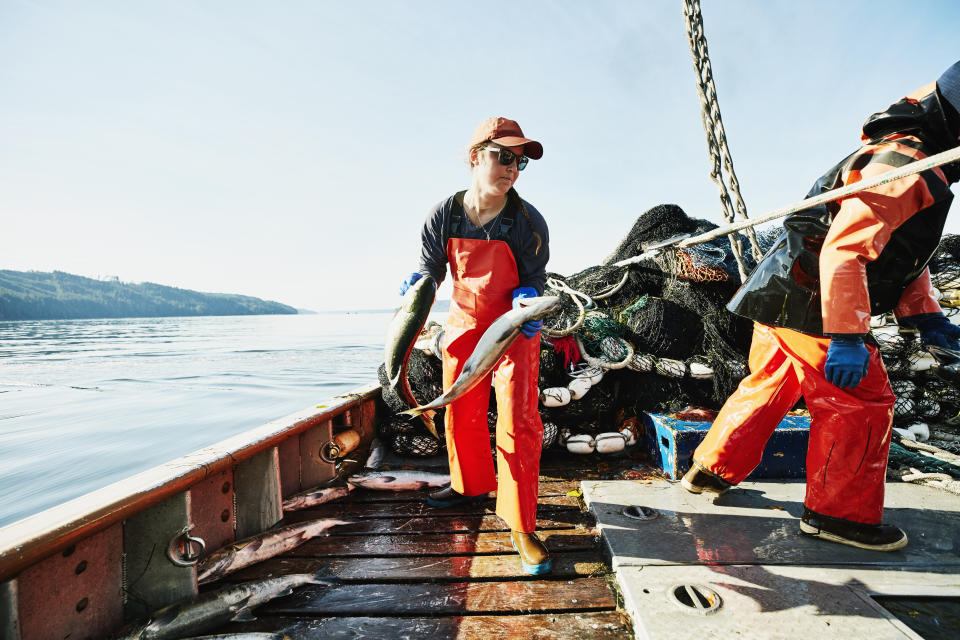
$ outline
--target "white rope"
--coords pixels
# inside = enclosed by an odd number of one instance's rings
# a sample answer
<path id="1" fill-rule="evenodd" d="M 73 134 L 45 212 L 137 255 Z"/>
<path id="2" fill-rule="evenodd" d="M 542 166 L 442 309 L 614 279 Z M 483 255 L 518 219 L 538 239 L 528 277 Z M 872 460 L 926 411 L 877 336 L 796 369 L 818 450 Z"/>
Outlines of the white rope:
<path id="1" fill-rule="evenodd" d="M 586 315 L 586 310 L 584 306 L 580 301 L 581 296 L 587 300 L 588 304 L 592 304 L 592 300 L 588 296 L 571 288 L 563 282 L 554 278 L 547 278 L 546 283 L 547 287 L 559 292 L 565 293 L 569 294 L 580 311 L 576 320 L 570 327 L 563 329 L 555 329 L 544 326 L 541 331 L 549 337 L 557 338 L 566 336 L 571 334 L 578 330 L 583 325 Z"/>
<path id="2" fill-rule="evenodd" d="M 744 229 L 767 222 L 828 202 L 841 199 L 855 193 L 879 186 L 953 162 L 960 161 L 960 147 L 951 149 L 908 164 L 898 169 L 808 198 L 798 203 L 772 211 L 760 217 L 729 224 L 699 235 L 679 241 L 676 246 L 681 248 L 710 241 L 726 235 L 732 234 Z"/>
<path id="3" fill-rule="evenodd" d="M 588 353 L 583 344 L 579 335 L 575 335 L 574 338 L 579 349 L 582 357 L 588 364 L 601 367 L 606 370 L 615 370 L 627 367 L 633 358 L 634 350 L 633 346 L 628 341 L 623 340 L 627 350 L 627 356 L 620 362 L 608 362 L 602 359 L 595 358 Z"/>
<path id="4" fill-rule="evenodd" d="M 625 285 L 629 277 L 629 269 L 624 274 L 619 283 L 607 291 L 591 296 L 595 300 L 600 300 L 605 299 L 619 292 Z"/>

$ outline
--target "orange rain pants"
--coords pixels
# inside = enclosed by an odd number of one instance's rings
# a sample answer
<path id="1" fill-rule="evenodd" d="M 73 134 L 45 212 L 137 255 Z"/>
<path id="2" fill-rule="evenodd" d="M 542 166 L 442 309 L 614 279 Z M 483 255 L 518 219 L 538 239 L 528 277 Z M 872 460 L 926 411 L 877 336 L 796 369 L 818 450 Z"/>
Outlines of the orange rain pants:
<path id="1" fill-rule="evenodd" d="M 694 462 L 735 485 L 745 479 L 760 462 L 766 442 L 785 415 L 803 395 L 811 416 L 811 421 L 806 464 L 807 473 L 805 506 L 816 513 L 859 523 L 879 524 L 882 517 L 885 478 L 895 398 L 877 348 L 869 344 L 870 357 L 868 373 L 854 389 L 841 389 L 826 380 L 824 370 L 830 339 L 755 323 L 749 359 L 750 373 L 724 405 L 704 440 L 694 452 Z"/>
<path id="2" fill-rule="evenodd" d="M 452 488 L 463 495 L 472 496 L 497 490 L 496 513 L 514 530 L 527 533 L 535 531 L 540 457 L 544 431 L 538 410 L 539 336 L 529 339 L 521 335 L 512 344 L 491 374 L 446 408 L 445 426 Z M 447 255 L 453 277 L 453 293 L 445 331 L 443 362 L 443 385 L 445 391 L 453 384 L 484 332 L 495 319 L 512 308 L 512 292 L 519 284 L 516 262 L 509 245 L 505 241 L 452 238 L 447 242 Z M 498 417 L 496 435 L 498 481 L 492 457 L 487 416 L 491 384 L 490 375 L 496 392 Z"/>

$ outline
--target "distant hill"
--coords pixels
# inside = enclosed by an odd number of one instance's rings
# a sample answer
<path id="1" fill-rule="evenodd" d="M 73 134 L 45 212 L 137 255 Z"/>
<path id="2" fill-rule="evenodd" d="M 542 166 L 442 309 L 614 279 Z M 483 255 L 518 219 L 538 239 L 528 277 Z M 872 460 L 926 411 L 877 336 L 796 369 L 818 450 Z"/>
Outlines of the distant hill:
<path id="1" fill-rule="evenodd" d="M 117 279 L 102 281 L 57 271 L 51 273 L 0 270 L 0 320 L 103 318 L 278 314 L 297 314 L 296 308 L 279 303 L 242 295 L 200 292 L 150 283 L 131 284 L 121 282 Z"/>

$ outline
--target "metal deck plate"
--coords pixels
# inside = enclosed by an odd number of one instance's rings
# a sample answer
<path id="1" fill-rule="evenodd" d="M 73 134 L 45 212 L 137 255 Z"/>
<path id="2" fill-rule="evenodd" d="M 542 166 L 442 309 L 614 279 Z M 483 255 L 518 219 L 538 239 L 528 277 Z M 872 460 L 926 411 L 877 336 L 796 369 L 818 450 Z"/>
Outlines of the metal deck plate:
<path id="1" fill-rule="evenodd" d="M 935 489 L 900 483 L 886 485 L 885 521 L 903 527 L 911 541 L 905 549 L 892 553 L 874 552 L 809 538 L 798 533 L 805 486 L 803 482 L 767 481 L 748 482 L 714 500 L 712 494 L 693 495 L 672 482 L 584 481 L 582 485 L 586 502 L 595 515 L 638 638 L 809 638 L 919 638 L 870 598 L 868 594 L 960 596 L 960 498 Z M 718 593 L 723 602 L 716 613 L 704 615 L 678 605 L 667 594 L 675 585 L 697 583 Z M 623 510 L 632 505 L 657 510 L 658 517 L 641 520 L 624 515 Z"/>

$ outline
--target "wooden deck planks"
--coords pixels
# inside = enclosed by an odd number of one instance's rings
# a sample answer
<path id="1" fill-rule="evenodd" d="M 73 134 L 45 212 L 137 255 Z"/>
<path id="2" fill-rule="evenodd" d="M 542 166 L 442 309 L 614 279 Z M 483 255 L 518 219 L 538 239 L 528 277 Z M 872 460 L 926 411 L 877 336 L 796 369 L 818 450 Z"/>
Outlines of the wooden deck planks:
<path id="1" fill-rule="evenodd" d="M 592 515 L 582 511 L 576 494 L 583 471 L 560 465 L 541 476 L 537 529 L 551 553 L 554 569 L 548 576 L 526 575 L 511 544 L 508 526 L 494 514 L 495 498 L 439 510 L 425 505 L 426 492 L 383 492 L 359 489 L 340 501 L 286 514 L 285 523 L 332 517 L 353 520 L 289 552 L 228 576 L 227 581 L 236 582 L 292 573 L 323 573 L 341 582 L 334 586 L 308 585 L 257 609 L 255 621 L 228 624 L 218 632 L 284 631 L 294 640 L 317 638 L 423 638 L 588 640 L 631 637 L 628 624 L 620 617 Z"/>
<path id="2" fill-rule="evenodd" d="M 313 539 L 284 555 L 288 557 L 302 556 L 325 557 L 377 556 L 382 557 L 419 555 L 424 556 L 512 553 L 513 549 L 508 531 L 482 533 L 428 533 L 397 535 L 342 536 L 334 535 Z M 537 534 L 551 552 L 597 550 L 599 545 L 598 532 L 592 529 L 562 529 L 541 531 Z"/>
<path id="3" fill-rule="evenodd" d="M 485 499 L 470 503 L 439 509 L 426 504 L 424 495 L 419 500 L 390 502 L 356 502 L 336 501 L 313 507 L 285 513 L 285 521 L 294 522 L 318 518 L 334 517 L 339 518 L 406 518 L 414 516 L 426 517 L 430 516 L 473 515 L 484 513 L 494 513 L 496 502 L 492 499 Z M 539 497 L 538 513 L 551 514 L 555 512 L 574 511 L 579 515 L 580 511 L 579 501 L 577 497 L 563 495 Z"/>
<path id="4" fill-rule="evenodd" d="M 346 503 L 424 501 L 428 491 L 408 491 L 402 492 L 380 491 L 358 488 L 337 503 L 341 504 Z M 579 490 L 580 486 L 579 481 L 555 479 L 549 480 L 540 479 L 538 496 L 543 497 L 568 495 L 570 492 Z M 490 497 L 495 498 L 497 492 L 491 492 Z"/>
<path id="5" fill-rule="evenodd" d="M 464 515 L 421 517 L 414 516 L 397 519 L 358 519 L 346 525 L 339 525 L 330 530 L 331 534 L 341 535 L 348 534 L 385 534 L 481 532 L 508 531 L 508 528 L 499 517 L 492 514 Z M 595 524 L 592 518 L 585 518 L 577 511 L 567 509 L 562 511 L 542 515 L 536 522 L 537 530 L 571 529 L 579 527 L 591 527 Z M 305 517 L 286 519 L 286 523 L 314 519 L 304 510 Z"/>
<path id="6" fill-rule="evenodd" d="M 588 613 L 512 615 L 498 616 L 427 617 L 404 618 L 382 617 L 337 617 L 306 620 L 290 617 L 264 618 L 252 623 L 227 625 L 223 631 L 285 631 L 292 640 L 489 640 L 493 637 L 497 640 L 624 640 L 631 637 L 628 627 L 615 611 Z"/>
<path id="7" fill-rule="evenodd" d="M 313 585 L 302 588 L 294 594 L 264 606 L 259 611 L 259 615 L 300 615 L 309 614 L 317 616 L 343 615 L 356 616 L 452 616 L 468 614 L 542 613 L 612 610 L 617 605 L 605 578 L 581 578 L 574 580 L 531 580 L 508 582 L 476 582 L 389 584 L 349 584 L 328 588 Z"/>
<path id="8" fill-rule="evenodd" d="M 245 581 L 298 573 L 314 573 L 322 570 L 334 578 L 346 581 L 454 581 L 466 579 L 526 579 L 517 553 L 496 555 L 405 557 L 321 558 L 284 557 L 268 560 L 229 575 L 229 581 Z M 572 552 L 553 554 L 553 569 L 550 574 L 553 578 L 602 575 L 607 571 L 599 552 Z"/>

